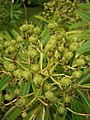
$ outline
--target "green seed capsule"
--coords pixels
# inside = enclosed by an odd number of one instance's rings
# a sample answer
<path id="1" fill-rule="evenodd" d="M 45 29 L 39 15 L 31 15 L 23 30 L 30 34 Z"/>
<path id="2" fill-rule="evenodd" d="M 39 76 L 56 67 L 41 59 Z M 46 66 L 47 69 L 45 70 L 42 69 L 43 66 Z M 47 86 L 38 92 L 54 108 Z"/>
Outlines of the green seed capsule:
<path id="1" fill-rule="evenodd" d="M 27 112 L 26 111 L 21 114 L 22 118 L 23 118 L 27 117 Z"/>
<path id="2" fill-rule="evenodd" d="M 37 74 L 38 75 L 34 76 L 34 79 L 33 77 L 34 82 L 36 85 L 40 85 L 42 83 L 43 79 L 43 77 L 42 76 Z"/>
<path id="3" fill-rule="evenodd" d="M 78 58 L 80 59 L 77 59 L 75 63 L 77 66 L 81 67 L 86 64 L 85 63 L 85 62 L 83 58 Z"/>
<path id="4" fill-rule="evenodd" d="M 71 79 L 66 77 L 62 77 L 64 78 L 61 78 L 61 85 L 67 87 L 65 86 L 69 86 L 71 83 Z"/>
<path id="5" fill-rule="evenodd" d="M 68 51 L 66 51 L 63 56 L 65 59 L 70 60 L 72 58 L 73 54 L 72 52 Z"/>
<path id="6" fill-rule="evenodd" d="M 50 100 L 54 97 L 54 93 L 49 91 L 45 92 L 45 97 L 49 100 Z"/>
<path id="7" fill-rule="evenodd" d="M 13 95 L 11 94 L 6 94 L 5 96 L 5 100 L 9 100 L 8 101 L 13 99 Z"/>
<path id="8" fill-rule="evenodd" d="M 64 100 L 66 103 L 70 103 L 71 99 L 71 97 L 67 95 L 68 96 L 65 96 Z"/>
<path id="9" fill-rule="evenodd" d="M 34 72 L 38 72 L 40 69 L 40 65 L 38 64 L 31 64 L 31 70 Z"/>
<path id="10" fill-rule="evenodd" d="M 73 77 L 77 78 L 81 77 L 82 73 L 81 71 L 74 71 L 72 75 L 73 75 Z"/>
<path id="11" fill-rule="evenodd" d="M 66 108 L 64 106 L 60 106 L 57 110 L 59 114 L 63 114 L 65 112 Z"/>

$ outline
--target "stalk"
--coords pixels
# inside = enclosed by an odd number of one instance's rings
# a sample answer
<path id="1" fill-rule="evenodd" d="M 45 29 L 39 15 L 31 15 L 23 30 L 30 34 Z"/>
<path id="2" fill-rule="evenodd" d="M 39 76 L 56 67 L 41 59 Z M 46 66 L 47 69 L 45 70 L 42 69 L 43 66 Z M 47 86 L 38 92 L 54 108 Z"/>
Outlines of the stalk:
<path id="1" fill-rule="evenodd" d="M 41 44 L 41 48 L 40 57 L 40 68 L 42 72 L 43 66 L 43 51 L 42 53 L 43 47 L 41 43 L 39 44 Z"/>
<path id="2" fill-rule="evenodd" d="M 78 113 L 74 111 L 67 107 L 67 111 L 68 110 L 74 114 L 81 116 L 90 116 L 90 114 L 86 114 Z"/>

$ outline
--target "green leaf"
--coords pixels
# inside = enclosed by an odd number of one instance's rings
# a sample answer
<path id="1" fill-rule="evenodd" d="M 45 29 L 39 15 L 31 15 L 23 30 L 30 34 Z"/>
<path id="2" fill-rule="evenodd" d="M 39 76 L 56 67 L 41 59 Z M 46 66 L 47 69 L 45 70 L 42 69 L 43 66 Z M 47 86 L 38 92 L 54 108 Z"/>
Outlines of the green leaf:
<path id="1" fill-rule="evenodd" d="M 84 53 L 90 51 L 90 41 L 87 41 L 87 42 L 82 45 L 82 46 L 77 49 L 77 53 Z"/>
<path id="2" fill-rule="evenodd" d="M 78 7 L 81 9 L 88 10 L 90 10 L 90 2 L 89 4 L 85 3 L 81 4 L 80 3 Z"/>
<path id="3" fill-rule="evenodd" d="M 32 107 L 29 111 L 26 118 L 23 119 L 25 120 L 33 120 L 34 117 L 35 119 L 35 114 L 38 108 L 36 105 Z"/>
<path id="4" fill-rule="evenodd" d="M 13 38 L 16 39 L 17 39 L 18 36 L 20 36 L 18 32 L 16 30 L 12 29 L 10 32 Z"/>
<path id="5" fill-rule="evenodd" d="M 36 91 L 38 91 L 36 86 L 34 82 L 32 82 L 32 88 L 35 94 L 38 92 Z"/>
<path id="6" fill-rule="evenodd" d="M 5 114 L 2 119 L 2 120 L 6 120 L 9 115 L 10 117 L 10 113 L 11 115 L 12 113 L 16 108 L 16 106 L 12 106 Z"/>
<path id="7" fill-rule="evenodd" d="M 8 85 L 9 80 L 10 82 L 10 76 L 7 75 L 6 74 L 0 82 L 0 91 L 1 91 L 7 87 Z"/>
<path id="8" fill-rule="evenodd" d="M 7 117 L 7 120 L 14 120 L 21 114 L 22 110 L 21 108 L 17 107 L 16 108 L 16 109 L 11 113 L 9 117 Z"/>
<path id="9" fill-rule="evenodd" d="M 40 110 L 37 120 L 44 120 L 45 114 L 45 109 L 42 104 L 40 107 Z"/>
<path id="10" fill-rule="evenodd" d="M 41 35 L 41 43 L 44 45 L 47 43 L 50 37 L 50 33 L 48 28 L 46 27 L 43 31 Z"/>
<path id="11" fill-rule="evenodd" d="M 44 22 L 49 23 L 49 21 L 43 17 L 41 16 L 35 15 L 35 19 L 36 18 Z"/>
<path id="12" fill-rule="evenodd" d="M 89 79 L 90 81 L 90 68 L 80 79 L 79 85 L 80 84 L 82 84 L 88 81 Z"/>
<path id="13" fill-rule="evenodd" d="M 49 110 L 50 109 L 46 108 L 45 113 L 45 119 L 43 120 L 49 120 Z"/>
<path id="14" fill-rule="evenodd" d="M 90 22 L 90 12 L 89 12 L 82 10 L 76 10 L 77 14 L 83 19 L 88 22 Z"/>
<path id="15" fill-rule="evenodd" d="M 27 95 L 29 93 L 30 87 L 30 81 L 29 81 L 25 83 L 22 83 L 23 89 L 22 93 L 24 94 L 22 95 Z M 24 85 L 23 86 L 23 84 L 24 84 Z"/>
<path id="16" fill-rule="evenodd" d="M 79 112 L 79 114 L 81 110 L 80 109 L 81 105 L 80 107 L 81 104 L 79 105 L 76 99 L 74 98 L 72 98 L 71 105 L 72 110 L 76 112 Z M 82 120 L 83 118 L 83 117 L 72 113 L 72 119 L 75 120 Z"/>
<path id="17" fill-rule="evenodd" d="M 55 120 L 60 120 L 60 118 L 57 112 L 56 111 Z"/>
<path id="18" fill-rule="evenodd" d="M 89 88 L 90 90 L 90 83 L 86 83 L 88 84 L 83 84 L 82 87 L 85 88 Z"/>
<path id="19" fill-rule="evenodd" d="M 49 114 L 50 120 L 54 120 L 55 119 L 53 110 L 52 109 L 51 107 L 49 110 Z"/>
<path id="20" fill-rule="evenodd" d="M 86 111 L 86 112 L 90 114 L 90 99 L 83 93 L 79 90 L 77 90 L 81 98 L 81 100 L 83 103 L 84 107 Z"/>

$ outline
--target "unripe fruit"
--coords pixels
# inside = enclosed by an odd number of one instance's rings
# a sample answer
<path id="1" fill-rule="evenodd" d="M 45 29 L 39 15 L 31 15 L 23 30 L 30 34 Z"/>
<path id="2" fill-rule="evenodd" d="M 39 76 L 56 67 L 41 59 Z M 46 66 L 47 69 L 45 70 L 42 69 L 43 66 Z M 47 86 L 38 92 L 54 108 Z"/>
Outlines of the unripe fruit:
<path id="1" fill-rule="evenodd" d="M 38 72 L 40 69 L 40 65 L 38 64 L 31 64 L 31 70 L 34 72 Z"/>
<path id="2" fill-rule="evenodd" d="M 72 84 L 72 88 L 74 89 L 78 89 L 78 87 L 79 87 L 77 83 L 73 83 L 75 84 Z"/>
<path id="3" fill-rule="evenodd" d="M 69 86 L 71 83 L 71 79 L 66 77 L 62 77 L 64 78 L 61 78 L 61 85 L 67 87 L 65 86 Z"/>
<path id="4" fill-rule="evenodd" d="M 11 45 L 15 45 L 16 41 L 17 40 L 11 40 Z"/>
<path id="5" fill-rule="evenodd" d="M 62 53 L 66 50 L 65 49 L 64 45 L 59 45 L 58 50 L 58 51 Z"/>
<path id="6" fill-rule="evenodd" d="M 49 91 L 47 92 L 45 92 L 45 97 L 49 100 L 53 99 L 54 95 L 54 93 Z"/>
<path id="7" fill-rule="evenodd" d="M 22 42 L 23 40 L 24 39 L 20 36 L 18 36 L 16 40 L 18 42 Z"/>
<path id="8" fill-rule="evenodd" d="M 9 100 L 8 101 L 13 99 L 13 95 L 11 94 L 5 94 L 5 100 Z"/>
<path id="9" fill-rule="evenodd" d="M 72 51 L 76 51 L 76 50 L 78 46 L 78 44 L 76 42 L 75 44 L 71 44 L 69 47 L 70 50 Z"/>
<path id="10" fill-rule="evenodd" d="M 71 97 L 67 95 L 68 96 L 65 96 L 64 100 L 66 103 L 70 103 L 71 99 Z"/>
<path id="11" fill-rule="evenodd" d="M 20 92 L 20 90 L 16 88 L 14 92 L 15 95 L 18 95 Z"/>
<path id="12" fill-rule="evenodd" d="M 23 118 L 27 117 L 27 112 L 26 111 L 21 114 L 22 118 Z"/>
<path id="13" fill-rule="evenodd" d="M 59 114 L 63 114 L 65 111 L 66 110 L 64 106 L 60 106 L 57 110 Z"/>
<path id="14" fill-rule="evenodd" d="M 45 90 L 43 91 L 47 91 L 51 90 L 52 86 L 48 83 L 46 83 L 48 82 L 44 83 L 43 89 Z"/>
<path id="15" fill-rule="evenodd" d="M 29 25 L 28 24 L 23 24 L 20 28 L 19 27 L 20 31 L 24 32 L 28 30 L 29 30 Z"/>
<path id="16" fill-rule="evenodd" d="M 32 58 L 37 56 L 37 50 L 36 49 L 31 47 L 30 45 L 28 48 L 28 55 Z"/>
<path id="17" fill-rule="evenodd" d="M 17 78 L 21 78 L 22 74 L 23 76 L 23 71 L 21 69 L 17 69 L 17 70 L 13 72 L 14 76 Z"/>
<path id="18" fill-rule="evenodd" d="M 85 62 L 83 58 L 78 58 L 75 62 L 76 65 L 80 67 L 81 67 L 86 64 L 85 63 Z"/>
<path id="19" fill-rule="evenodd" d="M 15 65 L 14 64 L 7 61 L 6 62 L 5 60 L 4 65 L 7 71 L 11 71 L 10 72 L 15 70 Z"/>
<path id="20" fill-rule="evenodd" d="M 7 48 L 8 52 L 8 53 L 12 53 L 15 52 L 15 47 L 13 46 L 11 46 Z"/>
<path id="21" fill-rule="evenodd" d="M 55 95 L 50 101 L 53 103 L 57 103 L 58 101 L 58 99 Z"/>
<path id="22" fill-rule="evenodd" d="M 39 27 L 35 27 L 33 31 L 36 35 L 37 34 L 40 32 L 40 28 Z"/>
<path id="23" fill-rule="evenodd" d="M 68 51 L 66 51 L 63 56 L 65 59 L 70 60 L 72 58 L 73 54 L 72 52 Z"/>
<path id="24" fill-rule="evenodd" d="M 56 47 L 52 44 L 47 43 L 45 47 L 46 52 L 47 51 L 51 50 L 55 48 Z"/>
<path id="25" fill-rule="evenodd" d="M 34 82 L 36 85 L 40 85 L 42 83 L 43 79 L 43 77 L 42 76 L 37 74 L 38 75 L 34 76 L 34 79 L 33 77 Z"/>
<path id="26" fill-rule="evenodd" d="M 82 73 L 81 71 L 74 71 L 72 75 L 73 75 L 73 77 L 77 78 L 81 77 Z"/>
<path id="27" fill-rule="evenodd" d="M 87 63 L 88 61 L 90 64 L 90 56 L 86 56 L 85 58 Z"/>
<path id="28" fill-rule="evenodd" d="M 19 99 L 18 103 L 21 105 L 25 105 L 26 103 L 26 99 L 24 98 L 20 98 L 22 99 Z"/>
<path id="29" fill-rule="evenodd" d="M 27 79 L 31 76 L 29 75 L 31 75 L 29 70 L 25 70 L 24 72 L 23 70 L 23 77 Z"/>
<path id="30" fill-rule="evenodd" d="M 34 36 L 30 36 L 29 41 L 30 42 L 35 44 L 35 43 L 37 40 L 38 39 Z"/>

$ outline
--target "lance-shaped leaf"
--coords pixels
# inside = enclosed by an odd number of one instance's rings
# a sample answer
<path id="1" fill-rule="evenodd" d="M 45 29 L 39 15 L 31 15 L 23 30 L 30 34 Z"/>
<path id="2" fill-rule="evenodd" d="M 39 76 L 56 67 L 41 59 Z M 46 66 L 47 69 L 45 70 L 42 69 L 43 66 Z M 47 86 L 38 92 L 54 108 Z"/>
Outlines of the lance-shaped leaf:
<path id="1" fill-rule="evenodd" d="M 85 3 L 83 4 L 79 4 L 79 6 L 77 6 L 81 9 L 88 10 L 90 10 L 90 2 L 89 4 Z"/>
<path id="2" fill-rule="evenodd" d="M 79 90 L 77 90 L 79 95 L 81 98 L 83 104 L 86 111 L 86 112 L 90 114 L 90 99 L 83 93 Z"/>
<path id="3" fill-rule="evenodd" d="M 5 114 L 2 119 L 3 120 L 5 120 L 9 117 L 7 116 L 11 116 L 9 115 L 13 113 L 12 112 L 16 109 L 16 106 L 12 106 Z"/>
<path id="4" fill-rule="evenodd" d="M 90 70 L 88 70 L 87 73 L 84 74 L 80 79 L 79 85 L 80 84 L 86 83 L 89 79 L 90 81 Z"/>
<path id="5" fill-rule="evenodd" d="M 89 52 L 90 50 L 90 41 L 87 41 L 87 42 L 82 45 L 82 46 L 77 49 L 77 53 L 82 53 Z"/>
<path id="6" fill-rule="evenodd" d="M 43 17 L 38 15 L 35 15 L 35 19 L 36 18 L 44 22 L 49 23 L 49 21 Z"/>
<path id="7" fill-rule="evenodd" d="M 26 82 L 27 83 L 22 82 L 22 83 L 20 87 L 20 88 L 22 95 L 27 95 L 29 93 L 30 87 L 30 81 Z"/>
<path id="8" fill-rule="evenodd" d="M 16 107 L 14 111 L 10 114 L 11 115 L 7 117 L 7 120 L 16 120 L 21 113 L 22 113 L 22 109 L 18 107 Z"/>
<path id="9" fill-rule="evenodd" d="M 50 33 L 48 28 L 46 27 L 43 31 L 41 35 L 41 41 L 42 45 L 45 45 L 48 41 L 50 37 Z"/>
<path id="10" fill-rule="evenodd" d="M 78 103 L 80 102 L 78 101 L 74 98 L 72 98 L 71 105 L 71 109 L 76 112 L 78 113 L 79 112 L 80 114 L 81 110 L 82 109 L 80 109 L 82 105 L 83 104 Z M 83 117 L 72 113 L 72 119 L 75 120 L 82 120 L 83 118 Z"/>
<path id="11" fill-rule="evenodd" d="M 77 14 L 86 21 L 89 22 L 90 22 L 90 12 L 88 12 L 84 10 L 76 10 Z"/>
<path id="12" fill-rule="evenodd" d="M 7 87 L 8 85 L 9 80 L 10 82 L 10 76 L 7 75 L 6 74 L 0 82 L 0 91 L 1 91 Z"/>

